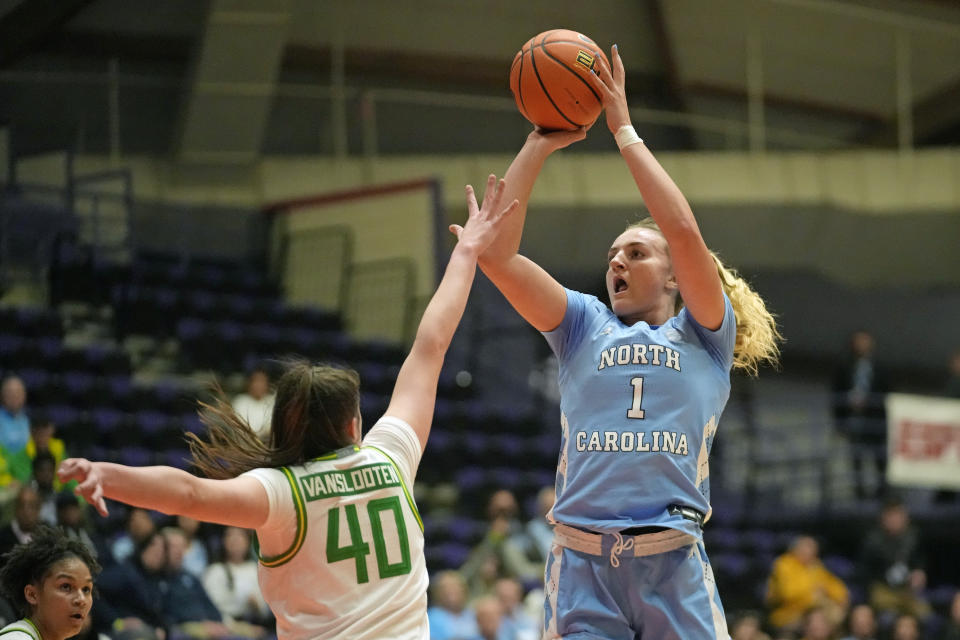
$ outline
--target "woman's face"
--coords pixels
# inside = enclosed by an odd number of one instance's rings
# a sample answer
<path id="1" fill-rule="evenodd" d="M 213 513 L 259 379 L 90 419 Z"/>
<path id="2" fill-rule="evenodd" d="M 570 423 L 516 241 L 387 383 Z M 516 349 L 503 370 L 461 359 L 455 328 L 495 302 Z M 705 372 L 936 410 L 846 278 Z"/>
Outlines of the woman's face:
<path id="1" fill-rule="evenodd" d="M 234 527 L 228 527 L 223 534 L 223 540 L 224 550 L 227 561 L 237 563 L 247 560 L 249 552 L 249 537 L 245 530 Z"/>
<path id="2" fill-rule="evenodd" d="M 666 308 L 672 314 L 677 287 L 665 238 L 659 232 L 645 228 L 631 228 L 619 235 L 609 249 L 607 259 L 606 285 L 612 309 L 617 316 L 629 324 L 648 317 L 649 313 Z"/>
<path id="3" fill-rule="evenodd" d="M 89 569 L 83 561 L 76 557 L 68 557 L 54 564 L 39 584 L 28 584 L 24 590 L 24 595 L 32 610 L 31 617 L 35 624 L 45 633 L 48 640 L 61 640 L 77 635 L 81 631 L 92 606 L 93 580 Z"/>
<path id="4" fill-rule="evenodd" d="M 156 533 L 142 551 L 140 557 L 141 564 L 148 572 L 157 572 L 162 570 L 166 567 L 167 561 L 167 555 L 166 544 L 164 538 L 161 534 Z"/>

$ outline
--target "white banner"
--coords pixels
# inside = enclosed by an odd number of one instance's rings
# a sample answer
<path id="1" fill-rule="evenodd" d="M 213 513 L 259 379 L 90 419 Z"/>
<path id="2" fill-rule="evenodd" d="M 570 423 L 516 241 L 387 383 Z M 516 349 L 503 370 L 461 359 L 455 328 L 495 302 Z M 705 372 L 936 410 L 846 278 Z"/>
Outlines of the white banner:
<path id="1" fill-rule="evenodd" d="M 888 394 L 886 398 L 888 429 L 888 451 L 887 482 L 892 485 L 927 487 L 960 490 L 960 400 L 902 394 Z"/>

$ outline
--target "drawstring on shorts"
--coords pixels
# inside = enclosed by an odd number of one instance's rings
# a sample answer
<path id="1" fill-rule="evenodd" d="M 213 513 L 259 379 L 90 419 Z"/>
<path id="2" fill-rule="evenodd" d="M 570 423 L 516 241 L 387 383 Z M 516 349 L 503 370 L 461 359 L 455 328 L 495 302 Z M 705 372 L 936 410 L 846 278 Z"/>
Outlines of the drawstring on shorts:
<path id="1" fill-rule="evenodd" d="M 620 561 L 619 556 L 625 551 L 629 551 L 633 550 L 635 542 L 634 536 L 630 536 L 625 540 L 620 532 L 616 532 L 613 534 L 615 537 L 615 541 L 611 548 L 610 557 L 610 562 L 612 567 L 616 568 L 620 566 Z"/>

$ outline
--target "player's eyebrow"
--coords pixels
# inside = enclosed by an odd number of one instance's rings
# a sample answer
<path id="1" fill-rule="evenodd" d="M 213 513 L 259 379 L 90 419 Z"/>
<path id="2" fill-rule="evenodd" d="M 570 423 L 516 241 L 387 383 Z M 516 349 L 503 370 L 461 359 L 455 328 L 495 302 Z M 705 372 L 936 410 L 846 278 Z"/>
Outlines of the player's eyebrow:
<path id="1" fill-rule="evenodd" d="M 635 241 L 631 241 L 622 245 L 612 245 L 608 251 L 608 256 L 614 255 L 619 249 L 623 248 L 627 248 L 637 246 L 644 248 L 648 248 L 649 246 L 646 242 L 637 240 Z"/>

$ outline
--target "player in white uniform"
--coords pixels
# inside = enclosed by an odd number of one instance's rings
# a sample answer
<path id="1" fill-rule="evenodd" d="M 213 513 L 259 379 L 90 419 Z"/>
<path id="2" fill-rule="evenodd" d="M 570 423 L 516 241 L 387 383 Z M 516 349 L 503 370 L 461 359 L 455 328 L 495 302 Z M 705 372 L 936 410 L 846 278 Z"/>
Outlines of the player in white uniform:
<path id="1" fill-rule="evenodd" d="M 518 253 L 526 204 L 542 164 L 550 153 L 585 136 L 585 130 L 555 133 L 533 132 L 506 173 L 511 192 L 522 208 L 480 260 L 480 266 L 522 316 L 544 335 L 559 360 L 562 442 L 557 471 L 556 502 L 548 517 L 555 524 L 554 541 L 546 566 L 544 638 L 675 640 L 724 640 L 728 637 L 723 611 L 701 538 L 701 526 L 710 513 L 708 456 L 717 424 L 729 394 L 731 366 L 754 372 L 759 362 L 776 356 L 776 327 L 761 298 L 708 251 L 686 199 L 633 130 L 625 97 L 623 64 L 614 46 L 611 70 L 598 58 L 598 72 L 590 80 L 604 104 L 608 126 L 653 218 L 631 226 L 613 241 L 608 251 L 606 279 L 610 308 L 592 296 L 565 289 L 541 268 Z"/>
<path id="2" fill-rule="evenodd" d="M 93 603 L 93 577 L 99 572 L 100 567 L 88 548 L 81 542 L 68 538 L 61 530 L 45 525 L 38 525 L 29 542 L 17 545 L 3 556 L 0 572 L 0 591 L 23 617 L 0 629 L 0 640 L 64 640 L 77 635 L 84 629 Z"/>
<path id="3" fill-rule="evenodd" d="M 477 205 L 472 188 L 467 186 L 468 222 L 450 228 L 459 237 L 439 286 L 423 315 L 414 343 L 398 375 L 387 412 L 360 442 L 359 379 L 355 372 L 306 364 L 293 365 L 279 380 L 269 445 L 263 445 L 225 401 L 205 408 L 204 418 L 209 430 L 208 441 L 191 440 L 194 462 L 209 478 L 200 478 L 170 467 L 135 468 L 80 459 L 65 460 L 60 470 L 61 481 L 79 480 L 78 493 L 106 515 L 105 498 L 215 523 L 255 529 L 259 545 L 259 580 L 263 595 L 276 616 L 279 640 L 329 638 L 426 640 L 429 636 L 422 524 L 412 497 L 412 484 L 431 426 L 438 379 L 444 357 L 465 307 L 478 259 L 518 203 L 502 206 L 504 186 L 490 175 L 481 209 Z"/>

